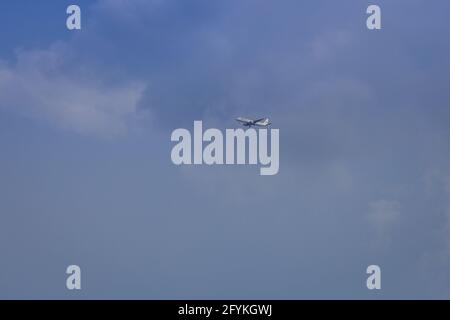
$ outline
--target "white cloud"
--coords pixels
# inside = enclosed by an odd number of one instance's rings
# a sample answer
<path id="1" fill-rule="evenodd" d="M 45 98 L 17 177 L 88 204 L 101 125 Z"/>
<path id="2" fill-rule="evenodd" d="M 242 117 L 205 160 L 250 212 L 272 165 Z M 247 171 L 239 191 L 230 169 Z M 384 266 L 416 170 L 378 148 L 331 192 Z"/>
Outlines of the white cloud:
<path id="1" fill-rule="evenodd" d="M 37 50 L 19 53 L 15 64 L 0 63 L 0 107 L 23 115 L 46 120 L 62 128 L 71 130 L 81 134 L 90 134 L 106 136 L 126 133 L 130 124 L 138 118 L 137 109 L 138 103 L 145 88 L 144 84 L 139 82 L 123 84 L 105 84 L 99 73 L 91 72 L 75 72 L 77 66 L 68 65 L 65 53 L 60 46 L 56 45 L 47 50 Z"/>

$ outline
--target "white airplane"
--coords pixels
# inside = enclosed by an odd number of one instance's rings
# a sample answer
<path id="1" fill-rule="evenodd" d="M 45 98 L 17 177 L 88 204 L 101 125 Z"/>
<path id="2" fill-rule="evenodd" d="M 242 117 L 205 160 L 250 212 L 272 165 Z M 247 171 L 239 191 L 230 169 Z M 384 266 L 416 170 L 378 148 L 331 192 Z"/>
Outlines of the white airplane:
<path id="1" fill-rule="evenodd" d="M 265 127 L 269 126 L 272 123 L 270 123 L 268 118 L 263 118 L 255 120 L 248 119 L 246 118 L 239 117 L 235 120 L 239 122 L 244 126 L 250 127 L 254 126 Z"/>

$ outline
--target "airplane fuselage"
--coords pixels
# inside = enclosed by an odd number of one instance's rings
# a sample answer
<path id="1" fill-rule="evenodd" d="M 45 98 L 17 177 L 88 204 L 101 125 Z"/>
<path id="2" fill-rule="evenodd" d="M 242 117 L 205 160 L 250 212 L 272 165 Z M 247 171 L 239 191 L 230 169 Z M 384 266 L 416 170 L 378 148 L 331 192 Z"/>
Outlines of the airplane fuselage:
<path id="1" fill-rule="evenodd" d="M 270 123 L 268 118 L 266 118 L 255 120 L 248 119 L 239 117 L 239 118 L 235 119 L 239 122 L 245 127 L 247 127 L 251 128 L 252 126 L 259 127 L 266 127 L 270 125 L 272 123 Z"/>

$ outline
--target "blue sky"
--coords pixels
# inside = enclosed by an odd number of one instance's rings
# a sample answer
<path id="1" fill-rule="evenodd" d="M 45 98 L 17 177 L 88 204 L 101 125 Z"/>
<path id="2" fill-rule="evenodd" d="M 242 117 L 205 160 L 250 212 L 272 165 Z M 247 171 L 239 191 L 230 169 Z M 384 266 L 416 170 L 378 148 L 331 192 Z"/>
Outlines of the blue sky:
<path id="1" fill-rule="evenodd" d="M 0 150 L 0 298 L 142 298 L 248 298 L 259 299 L 342 298 L 449 298 L 450 270 L 450 114 L 449 103 L 450 57 L 448 1 L 374 1 L 382 7 L 382 31 L 368 31 L 365 25 L 367 1 L 222 1 L 116 0 L 76 1 L 82 10 L 82 30 L 70 32 L 65 27 L 67 1 L 19 1 L 0 3 Z M 280 131 L 280 174 L 262 178 L 255 166 L 175 167 L 170 159 L 172 129 L 192 126 L 194 120 L 203 120 L 205 127 L 234 128 L 234 116 L 268 116 Z M 76 264 L 82 268 L 82 290 L 76 293 L 65 288 L 66 266 Z M 367 291 L 365 269 L 372 263 L 382 268 L 382 291 Z"/>

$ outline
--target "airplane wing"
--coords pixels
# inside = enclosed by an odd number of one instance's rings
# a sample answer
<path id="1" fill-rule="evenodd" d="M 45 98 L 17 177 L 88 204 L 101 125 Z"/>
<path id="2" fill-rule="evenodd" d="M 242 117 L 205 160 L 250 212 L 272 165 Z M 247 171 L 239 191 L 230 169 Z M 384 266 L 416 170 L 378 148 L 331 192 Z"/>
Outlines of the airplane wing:
<path id="1" fill-rule="evenodd" d="M 263 118 L 255 120 L 254 119 L 254 123 L 257 123 L 266 119 L 267 118 Z"/>
<path id="2" fill-rule="evenodd" d="M 243 123 L 250 123 L 253 121 L 250 119 L 239 117 L 235 119 L 237 120 L 236 121 Z"/>

